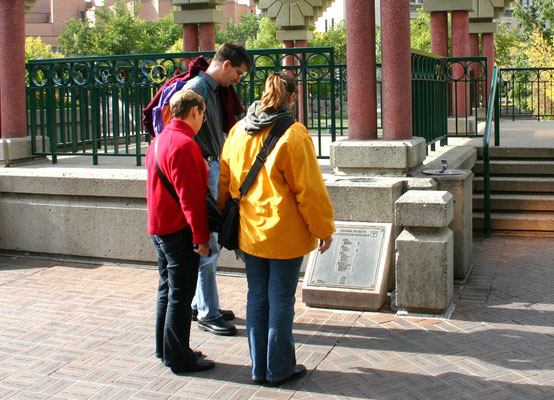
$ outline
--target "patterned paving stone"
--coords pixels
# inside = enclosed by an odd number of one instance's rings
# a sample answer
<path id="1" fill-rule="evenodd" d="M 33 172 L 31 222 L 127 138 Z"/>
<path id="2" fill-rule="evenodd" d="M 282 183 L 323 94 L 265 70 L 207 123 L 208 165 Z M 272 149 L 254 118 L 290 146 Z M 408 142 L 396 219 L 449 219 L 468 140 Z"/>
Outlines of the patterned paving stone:
<path id="1" fill-rule="evenodd" d="M 379 313 L 306 308 L 302 303 L 299 286 L 294 330 L 298 360 L 310 369 L 306 378 L 275 388 L 253 385 L 250 379 L 250 360 L 245 329 L 247 284 L 241 275 L 220 275 L 218 279 L 222 307 L 234 309 L 239 333 L 236 337 L 217 337 L 192 327 L 191 343 L 218 363 L 214 370 L 182 376 L 175 376 L 154 357 L 154 324 L 157 271 L 139 266 L 62 262 L 26 257 L 0 256 L 0 399 L 11 399 L 252 399 L 551 399 L 554 392 L 554 287 L 554 238 L 498 237 L 475 241 L 473 257 L 475 268 L 466 283 L 456 288 L 454 313 L 449 321 L 426 318 L 398 318 L 387 309 Z"/>

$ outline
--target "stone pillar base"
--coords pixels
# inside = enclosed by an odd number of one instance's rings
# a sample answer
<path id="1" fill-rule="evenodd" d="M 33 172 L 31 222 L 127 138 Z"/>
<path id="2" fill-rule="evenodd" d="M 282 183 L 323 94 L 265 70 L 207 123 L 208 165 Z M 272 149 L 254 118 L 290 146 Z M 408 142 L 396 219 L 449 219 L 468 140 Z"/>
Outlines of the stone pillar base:
<path id="1" fill-rule="evenodd" d="M 479 107 L 476 111 L 477 120 L 479 121 L 483 121 L 487 119 L 486 118 L 487 109 L 483 107 Z"/>
<path id="2" fill-rule="evenodd" d="M 337 141 L 331 144 L 330 153 L 330 162 L 334 169 L 336 175 L 391 176 L 409 176 L 411 171 L 422 163 L 426 157 L 426 142 L 424 138 L 414 137 L 406 140 L 347 140 Z"/>
<path id="3" fill-rule="evenodd" d="M 436 181 L 438 186 L 438 190 L 443 190 L 448 192 L 453 195 L 454 216 L 449 226 L 454 235 L 454 279 L 461 280 L 466 280 L 471 268 L 472 244 L 472 193 L 473 173 L 470 171 L 466 171 L 461 175 L 447 175 L 441 176 L 435 175 L 431 175 Z"/>
<path id="4" fill-rule="evenodd" d="M 32 158 L 31 136 L 27 136 L 20 138 L 12 138 L 0 139 L 0 165 L 10 165 L 13 161 Z M 36 137 L 36 148 L 41 148 L 42 144 L 42 137 Z M 46 146 L 48 149 L 48 142 Z"/>
<path id="5" fill-rule="evenodd" d="M 476 120 L 475 116 L 468 116 L 466 117 L 457 117 L 459 118 L 451 117 L 448 118 L 447 126 L 448 134 L 476 134 Z"/>
<path id="6" fill-rule="evenodd" d="M 402 310 L 414 313 L 442 314 L 450 307 L 453 296 L 453 251 L 454 245 L 453 232 L 447 227 L 453 218 L 453 198 L 451 194 L 445 191 L 419 191 L 413 190 L 407 192 L 396 201 L 396 224 L 406 228 L 396 239 L 396 280 L 397 304 Z"/>

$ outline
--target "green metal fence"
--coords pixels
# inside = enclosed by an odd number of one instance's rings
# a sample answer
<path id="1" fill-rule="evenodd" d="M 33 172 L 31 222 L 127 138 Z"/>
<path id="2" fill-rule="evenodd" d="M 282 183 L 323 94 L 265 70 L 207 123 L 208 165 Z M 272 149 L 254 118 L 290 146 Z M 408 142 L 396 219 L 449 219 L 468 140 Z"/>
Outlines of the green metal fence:
<path id="1" fill-rule="evenodd" d="M 488 70 L 487 61 L 487 57 L 453 57 L 445 59 L 447 63 L 447 77 L 448 85 L 447 102 L 449 123 L 448 132 L 448 136 L 482 136 L 478 130 L 478 120 L 484 120 L 489 98 L 489 89 L 487 81 Z"/>
<path id="2" fill-rule="evenodd" d="M 499 78 L 499 86 L 501 109 L 501 116 L 511 117 L 513 121 L 517 118 L 550 119 L 554 118 L 554 68 L 501 68 Z"/>
<path id="3" fill-rule="evenodd" d="M 26 65 L 27 79 L 28 127 L 35 155 L 50 155 L 53 163 L 62 155 L 89 156 L 96 165 L 100 156 L 122 156 L 135 157 L 138 166 L 145 154 L 150 138 L 141 123 L 143 109 L 163 83 L 169 78 L 186 70 L 189 61 L 202 54 L 209 60 L 215 52 L 184 53 L 35 60 Z M 348 130 L 347 65 L 334 65 L 334 48 L 319 48 L 250 50 L 254 68 L 235 86 L 245 109 L 260 96 L 267 76 L 275 70 L 287 70 L 296 80 L 300 94 L 295 108 L 297 119 L 308 127 L 316 146 L 318 157 L 328 159 L 330 143 L 336 139 L 336 132 L 343 136 Z M 426 138 L 428 144 L 446 140 L 448 117 L 456 120 L 454 135 L 477 135 L 476 124 L 472 125 L 468 122 L 487 101 L 486 72 L 486 57 L 446 59 L 414 50 L 412 55 L 413 135 Z M 377 65 L 377 93 L 378 115 L 381 115 L 381 65 Z M 459 99 L 464 101 L 464 113 L 459 112 Z"/>
<path id="4" fill-rule="evenodd" d="M 27 95 L 29 130 L 33 145 L 33 155 L 50 155 L 54 164 L 61 155 L 90 156 L 96 165 L 100 156 L 130 156 L 136 158 L 136 164 L 140 165 L 150 139 L 141 123 L 142 111 L 160 86 L 169 78 L 184 71 L 189 61 L 203 53 L 209 61 L 215 52 L 188 53 L 76 58 L 31 61 L 26 65 L 27 77 Z M 319 102 L 330 100 L 335 90 L 333 48 L 298 48 L 289 49 L 255 50 L 249 52 L 253 60 L 253 70 L 245 75 L 237 87 L 237 91 L 246 109 L 261 94 L 266 77 L 272 72 L 278 70 L 289 71 L 296 79 L 300 94 L 296 109 L 298 120 L 307 123 L 309 130 L 317 139 L 318 157 L 328 157 L 328 146 L 323 145 L 324 140 L 335 141 L 335 108 L 330 108 L 329 113 L 309 112 L 309 96 L 315 97 Z M 34 145 L 40 136 L 42 145 L 38 148 Z"/>
<path id="5" fill-rule="evenodd" d="M 413 135 L 425 138 L 427 143 L 434 147 L 434 143 L 437 141 L 444 143 L 447 137 L 447 61 L 443 58 L 427 53 L 412 50 L 412 113 Z"/>

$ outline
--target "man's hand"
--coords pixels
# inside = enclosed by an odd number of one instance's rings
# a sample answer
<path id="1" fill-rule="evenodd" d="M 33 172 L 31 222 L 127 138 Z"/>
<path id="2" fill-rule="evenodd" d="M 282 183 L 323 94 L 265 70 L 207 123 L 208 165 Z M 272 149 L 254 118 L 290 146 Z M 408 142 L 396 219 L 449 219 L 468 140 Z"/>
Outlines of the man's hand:
<path id="1" fill-rule="evenodd" d="M 331 235 L 329 238 L 321 240 L 320 241 L 319 251 L 323 254 L 324 252 L 328 250 L 331 244 L 333 239 Z"/>
<path id="2" fill-rule="evenodd" d="M 195 252 L 201 256 L 209 256 L 211 252 L 211 250 L 207 242 L 202 244 L 196 245 L 195 243 L 194 248 L 194 252 Z"/>

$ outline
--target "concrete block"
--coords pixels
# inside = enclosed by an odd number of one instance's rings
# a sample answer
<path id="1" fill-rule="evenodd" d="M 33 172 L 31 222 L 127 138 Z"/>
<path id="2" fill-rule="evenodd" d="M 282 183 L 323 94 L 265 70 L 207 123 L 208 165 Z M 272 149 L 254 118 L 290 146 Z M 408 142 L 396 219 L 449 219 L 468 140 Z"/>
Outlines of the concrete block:
<path id="1" fill-rule="evenodd" d="M 223 11 L 214 9 L 191 9 L 189 10 L 179 10 L 175 11 L 174 16 L 174 20 L 175 24 L 196 24 L 211 23 L 224 24 L 224 18 Z"/>
<path id="2" fill-rule="evenodd" d="M 31 136 L 26 136 L 19 138 L 12 138 L 0 139 L 0 164 L 10 164 L 11 161 L 30 158 L 34 155 L 32 155 Z M 37 137 L 35 141 L 36 147 L 38 149 L 42 148 L 42 137 Z M 46 137 L 46 145 L 48 145 L 49 141 Z"/>
<path id="3" fill-rule="evenodd" d="M 396 213 L 396 223 L 398 226 L 411 227 L 447 227 L 453 218 L 453 198 L 451 194 L 445 191 L 415 190 L 411 190 L 400 197 L 395 203 Z"/>
<path id="4" fill-rule="evenodd" d="M 462 175 L 455 175 L 433 176 L 437 183 L 439 190 L 443 190 L 449 192 L 453 197 L 453 210 L 454 216 L 448 227 L 453 231 L 454 239 L 454 278 L 461 280 L 465 279 L 470 271 L 471 267 L 472 246 L 473 240 L 472 235 L 473 229 L 472 218 L 473 214 L 472 197 L 472 192 L 473 172 L 467 171 Z"/>
<path id="5" fill-rule="evenodd" d="M 453 232 L 446 227 L 435 231 L 411 231 L 407 229 L 402 232 L 396 240 L 396 279 L 397 301 L 399 307 L 408 312 L 436 314 L 440 314 L 446 311 L 451 303 L 453 295 Z"/>
<path id="6" fill-rule="evenodd" d="M 276 32 L 276 39 L 280 41 L 291 40 L 313 40 L 313 33 L 312 31 L 300 29 L 301 30 L 280 30 Z"/>
<path id="7" fill-rule="evenodd" d="M 414 137 L 412 139 L 395 141 L 375 140 L 362 141 L 356 140 L 343 140 L 332 143 L 330 149 L 330 162 L 337 174 L 360 175 L 395 176 L 405 176 L 413 168 L 422 163 L 426 156 L 426 143 L 424 138 Z"/>
<path id="8" fill-rule="evenodd" d="M 468 116 L 466 117 L 449 117 L 447 122 L 447 126 L 448 134 L 454 134 L 454 135 L 458 134 L 462 135 L 469 134 L 476 134 L 476 121 L 474 116 Z"/>
<path id="9" fill-rule="evenodd" d="M 475 7 L 474 0 L 424 0 L 423 7 L 425 12 L 441 12 L 464 11 L 474 11 Z"/>
<path id="10" fill-rule="evenodd" d="M 402 195 L 402 181 L 394 178 L 374 178 L 349 176 L 350 177 L 332 177 L 325 182 L 332 203 L 335 211 L 335 220 L 346 221 L 373 222 L 383 222 L 394 223 L 394 209 L 396 200 Z"/>
<path id="11" fill-rule="evenodd" d="M 498 24 L 494 22 L 472 21 L 470 20 L 469 28 L 469 32 L 470 34 L 474 34 L 493 33 L 494 34 L 498 32 Z"/>

